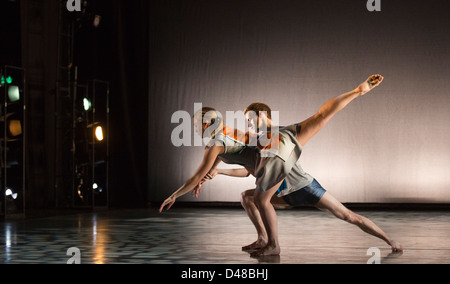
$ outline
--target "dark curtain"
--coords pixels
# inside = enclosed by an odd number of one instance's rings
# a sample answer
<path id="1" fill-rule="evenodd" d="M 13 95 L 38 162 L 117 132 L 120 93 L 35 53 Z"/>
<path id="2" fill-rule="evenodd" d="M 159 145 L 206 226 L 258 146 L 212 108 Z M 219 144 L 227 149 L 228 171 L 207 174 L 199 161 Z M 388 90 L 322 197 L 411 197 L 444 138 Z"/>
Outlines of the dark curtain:
<path id="1" fill-rule="evenodd" d="M 147 205 L 147 159 L 148 137 L 148 24 L 148 0 L 128 1 L 105 1 L 105 6 L 112 5 L 113 24 L 111 37 L 113 41 L 111 47 L 113 53 L 109 56 L 103 58 L 105 66 L 112 61 L 114 65 L 110 76 L 112 84 L 111 109 L 111 149 L 110 153 L 111 161 L 110 183 L 111 195 L 111 205 L 121 207 L 143 207 Z"/>
<path id="2" fill-rule="evenodd" d="M 76 40 L 77 48 L 76 55 L 81 77 L 85 79 L 98 79 L 111 81 L 110 106 L 110 197 L 110 206 L 115 207 L 142 207 L 147 205 L 147 185 L 148 101 L 148 1 L 144 0 L 125 1 L 121 0 L 92 0 L 88 2 L 90 15 L 87 17 L 86 24 L 79 29 L 79 34 Z M 91 24 L 95 15 L 101 15 L 100 25 L 96 28 Z"/>
<path id="3" fill-rule="evenodd" d="M 147 187 L 148 99 L 148 1 L 142 0 L 124 1 L 88 0 L 88 12 L 76 28 L 74 66 L 78 66 L 78 81 L 83 82 L 95 79 L 109 81 L 111 85 L 110 96 L 110 169 L 109 190 L 111 207 L 141 207 L 147 205 Z M 27 193 L 27 205 L 30 209 L 55 208 L 54 185 L 54 155 L 55 143 L 53 135 L 54 121 L 53 109 L 54 91 L 56 81 L 57 20 L 59 0 L 45 1 L 33 1 L 21 0 L 23 30 L 22 35 L 23 64 L 29 71 L 28 80 L 35 86 L 46 86 L 33 91 L 30 112 L 34 114 L 28 130 L 37 134 L 30 135 L 30 145 Z M 95 29 L 92 22 L 95 15 L 101 15 L 100 25 Z M 76 12 L 63 15 L 77 17 Z M 36 35 L 37 26 L 40 35 Z"/>

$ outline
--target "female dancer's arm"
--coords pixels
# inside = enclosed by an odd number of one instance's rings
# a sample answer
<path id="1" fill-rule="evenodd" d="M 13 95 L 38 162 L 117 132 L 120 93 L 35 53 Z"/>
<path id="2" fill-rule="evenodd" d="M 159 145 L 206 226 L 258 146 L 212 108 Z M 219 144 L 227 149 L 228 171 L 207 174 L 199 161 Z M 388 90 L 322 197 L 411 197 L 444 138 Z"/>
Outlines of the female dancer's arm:
<path id="1" fill-rule="evenodd" d="M 343 109 L 351 102 L 358 97 L 362 96 L 376 87 L 382 82 L 384 78 L 380 75 L 372 75 L 363 83 L 355 89 L 349 92 L 345 93 L 330 100 L 322 106 L 316 114 L 304 121 L 297 126 L 301 127 L 301 131 L 297 131 L 297 139 L 302 146 L 305 146 L 308 141 L 321 130 L 334 115 Z"/>
<path id="2" fill-rule="evenodd" d="M 214 168 L 205 176 L 197 187 L 192 191 L 192 195 L 195 195 L 196 198 L 198 198 L 201 192 L 203 185 L 208 181 L 213 179 L 218 175 L 224 175 L 234 177 L 240 177 L 244 178 L 250 176 L 251 174 L 248 170 L 244 168 L 240 169 L 217 169 L 217 170 Z"/>
<path id="3" fill-rule="evenodd" d="M 204 157 L 200 165 L 193 176 L 186 181 L 187 182 L 168 198 L 167 198 L 161 206 L 159 212 L 161 212 L 167 206 L 168 211 L 178 198 L 193 190 L 197 185 L 199 185 L 202 180 L 215 164 L 217 158 L 220 154 L 224 152 L 224 147 L 216 145 L 206 149 Z"/>
<path id="4" fill-rule="evenodd" d="M 247 169 L 243 168 L 239 169 L 221 169 L 217 170 L 217 174 L 219 174 L 234 177 L 241 177 L 243 178 L 248 177 L 251 175 L 249 171 Z"/>
<path id="5" fill-rule="evenodd" d="M 196 198 L 198 198 L 201 192 L 203 186 L 206 182 L 207 181 L 213 179 L 217 173 L 217 169 L 216 171 L 217 166 L 221 163 L 221 159 L 218 157 L 217 156 L 216 160 L 210 170 L 205 177 L 203 177 L 199 184 L 192 190 L 191 195 L 195 195 Z"/>
<path id="6" fill-rule="evenodd" d="M 233 177 L 238 177 L 245 178 L 250 176 L 251 175 L 250 171 L 245 168 L 242 168 L 238 169 L 212 169 L 202 180 L 200 184 L 202 186 L 206 181 L 214 179 L 217 175 L 223 175 Z"/>

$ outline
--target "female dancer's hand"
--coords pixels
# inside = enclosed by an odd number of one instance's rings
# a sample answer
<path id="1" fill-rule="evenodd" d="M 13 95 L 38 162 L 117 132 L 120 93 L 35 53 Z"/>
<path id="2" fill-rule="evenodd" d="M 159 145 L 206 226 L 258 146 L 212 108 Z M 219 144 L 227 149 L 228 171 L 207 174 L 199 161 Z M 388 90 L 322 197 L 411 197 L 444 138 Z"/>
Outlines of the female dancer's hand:
<path id="1" fill-rule="evenodd" d="M 219 175 L 219 170 L 213 170 L 213 171 L 208 173 L 205 177 L 204 179 L 209 180 L 210 180 L 214 179 L 217 175 L 218 173 Z"/>
<path id="2" fill-rule="evenodd" d="M 214 170 L 208 173 L 191 193 L 193 196 L 194 194 L 196 198 L 198 198 L 201 192 L 203 186 L 206 182 L 215 178 L 219 172 L 218 170 Z"/>
<path id="3" fill-rule="evenodd" d="M 191 195 L 195 195 L 196 198 L 198 198 L 201 192 L 201 190 L 204 184 L 207 180 L 204 178 L 196 187 L 191 193 Z"/>
<path id="4" fill-rule="evenodd" d="M 166 209 L 168 212 L 172 206 L 175 202 L 176 200 L 177 199 L 172 196 L 168 197 L 170 198 L 167 198 L 161 206 L 159 210 L 159 214 L 160 213 L 163 211 L 164 207 L 168 206 L 167 207 Z"/>

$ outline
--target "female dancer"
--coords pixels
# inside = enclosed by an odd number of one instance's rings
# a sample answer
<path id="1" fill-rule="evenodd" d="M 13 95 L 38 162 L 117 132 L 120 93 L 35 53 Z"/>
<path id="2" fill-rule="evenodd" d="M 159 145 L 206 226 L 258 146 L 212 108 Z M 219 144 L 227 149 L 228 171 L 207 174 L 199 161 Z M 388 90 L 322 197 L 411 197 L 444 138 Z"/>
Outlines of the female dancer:
<path id="1" fill-rule="evenodd" d="M 237 139 L 231 141 L 219 131 L 219 143 L 207 148 L 204 160 L 194 176 L 182 187 L 162 204 L 160 211 L 167 205 L 169 210 L 176 198 L 187 193 L 196 187 L 200 189 L 204 181 L 203 177 L 210 178 L 218 164 L 218 157 L 227 162 L 223 155 L 228 153 L 243 158 L 239 162 L 231 161 L 244 166 L 248 171 L 255 175 L 257 187 L 254 193 L 246 192 L 243 200 L 255 200 L 244 207 L 255 225 L 259 234 L 258 241 L 246 248 L 262 248 L 252 254 L 252 256 L 277 255 L 281 252 L 278 240 L 277 218 L 271 200 L 277 190 L 287 203 L 294 206 L 306 204 L 310 204 L 324 210 L 329 210 L 338 217 L 358 226 L 366 232 L 384 240 L 391 246 L 394 252 L 402 250 L 400 244 L 392 240 L 379 228 L 371 221 L 348 210 L 321 187 L 316 180 L 302 170 L 298 163 L 302 148 L 314 135 L 318 133 L 335 114 L 346 106 L 354 99 L 365 94 L 380 84 L 383 79 L 381 75 L 374 75 L 354 90 L 334 98 L 321 107 L 316 114 L 302 123 L 282 129 L 278 135 L 268 135 L 274 137 L 281 137 L 281 143 L 276 156 L 263 154 L 268 149 L 262 149 L 256 160 L 251 157 L 256 153 L 248 147 L 240 148 L 240 145 L 236 145 Z M 273 126 L 270 117 L 270 109 L 262 104 L 254 104 L 246 110 L 246 114 L 259 113 L 253 117 L 248 116 L 250 123 L 258 128 L 264 126 L 269 129 Z M 202 134 L 213 122 L 209 124 L 202 125 Z M 261 105 L 269 111 L 267 116 L 262 112 Z M 249 140 L 248 137 L 240 140 Z"/>

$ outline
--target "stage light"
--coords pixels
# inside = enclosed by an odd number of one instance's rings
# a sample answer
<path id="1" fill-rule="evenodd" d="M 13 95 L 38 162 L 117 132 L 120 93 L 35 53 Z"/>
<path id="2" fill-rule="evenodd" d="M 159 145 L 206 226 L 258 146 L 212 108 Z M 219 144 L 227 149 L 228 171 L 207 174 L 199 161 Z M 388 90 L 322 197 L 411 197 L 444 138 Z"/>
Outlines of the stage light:
<path id="1" fill-rule="evenodd" d="M 74 138 L 76 145 L 74 152 L 74 162 L 77 169 L 82 177 L 76 177 L 78 182 L 79 178 L 84 178 L 84 183 L 78 194 L 76 192 L 77 188 L 74 188 L 75 194 L 74 206 L 79 206 L 108 207 L 108 196 L 107 192 L 108 180 L 108 155 L 109 109 L 109 82 L 94 80 L 85 85 L 78 85 L 79 89 L 77 97 L 75 101 L 76 127 Z M 78 198 L 81 192 L 83 198 Z"/>
<path id="2" fill-rule="evenodd" d="M 22 133 L 22 125 L 20 120 L 11 120 L 8 122 L 9 128 L 8 126 L 9 133 L 12 137 L 16 137 L 21 135 Z"/>
<path id="3" fill-rule="evenodd" d="M 5 196 L 10 197 L 15 200 L 16 198 L 17 200 L 18 194 L 13 192 L 12 190 L 8 188 L 7 190 L 6 188 L 5 195 Z"/>
<path id="4" fill-rule="evenodd" d="M 21 68 L 12 66 L 3 66 L 0 72 L 2 85 L 0 93 L 0 137 L 2 153 L 1 161 L 2 169 L 1 177 L 3 185 L 2 188 L 3 192 L 0 196 L 4 198 L 5 204 L 5 215 L 20 215 L 24 214 L 25 198 L 24 192 L 26 175 L 25 170 L 25 161 L 26 157 L 25 148 L 26 113 L 25 82 L 25 70 Z"/>
<path id="5" fill-rule="evenodd" d="M 101 16 L 99 15 L 95 15 L 93 23 L 93 26 L 96 28 L 98 28 L 101 22 Z"/>
<path id="6" fill-rule="evenodd" d="M 99 193 L 102 193 L 103 189 L 102 187 L 99 187 L 97 183 L 94 183 L 93 186 L 93 190 Z"/>
<path id="7" fill-rule="evenodd" d="M 84 97 L 83 102 L 84 110 L 87 111 L 89 111 L 91 109 L 92 105 L 91 101 L 89 99 L 85 98 Z"/>
<path id="8" fill-rule="evenodd" d="M 23 134 L 22 120 L 21 122 L 19 115 L 12 113 L 14 114 L 8 114 L 6 117 L 6 125 L 4 123 L 4 117 L 0 118 L 0 129 L 2 135 L 4 132 L 4 127 L 6 126 L 6 135 L 7 139 L 14 139 L 19 138 L 17 137 Z"/>
<path id="9" fill-rule="evenodd" d="M 6 77 L 3 75 L 1 75 L 0 81 L 0 85 L 8 84 L 12 84 L 13 80 L 14 79 L 10 76 Z"/>
<path id="10" fill-rule="evenodd" d="M 81 189 L 82 191 L 82 184 L 78 185 L 77 189 L 77 193 L 81 200 L 85 199 L 84 198 Z"/>
<path id="11" fill-rule="evenodd" d="M 98 141 L 103 141 L 104 137 L 103 134 L 103 130 L 101 126 L 98 126 L 95 131 L 95 134 Z"/>
<path id="12" fill-rule="evenodd" d="M 10 102 L 16 102 L 20 100 L 20 91 L 18 86 L 12 85 L 13 86 L 9 86 L 8 91 L 8 97 Z"/>

